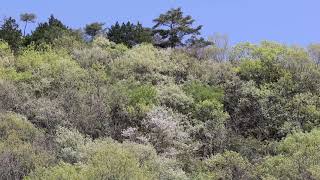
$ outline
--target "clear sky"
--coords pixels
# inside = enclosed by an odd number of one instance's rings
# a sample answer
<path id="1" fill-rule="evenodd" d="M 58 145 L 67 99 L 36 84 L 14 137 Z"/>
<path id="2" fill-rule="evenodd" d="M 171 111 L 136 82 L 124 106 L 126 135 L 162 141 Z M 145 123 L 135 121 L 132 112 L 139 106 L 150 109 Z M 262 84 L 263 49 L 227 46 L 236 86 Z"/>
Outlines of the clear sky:
<path id="1" fill-rule="evenodd" d="M 171 8 L 177 7 L 181 7 L 185 13 L 193 16 L 197 24 L 204 25 L 202 32 L 205 37 L 218 33 L 228 35 L 231 43 L 247 41 L 255 43 L 264 40 L 271 40 L 289 44 L 299 44 L 303 46 L 313 42 L 320 42 L 320 0 L 1 0 L 0 13 L 0 17 L 11 16 L 18 18 L 20 13 L 27 12 L 33 12 L 37 14 L 38 18 L 37 22 L 45 21 L 51 13 L 53 14 L 64 22 L 68 26 L 74 28 L 79 28 L 93 21 L 105 22 L 108 27 L 116 21 L 131 21 L 135 22 L 139 20 L 144 26 L 152 26 L 152 19 Z M 30 30 L 35 26 L 30 26 Z"/>

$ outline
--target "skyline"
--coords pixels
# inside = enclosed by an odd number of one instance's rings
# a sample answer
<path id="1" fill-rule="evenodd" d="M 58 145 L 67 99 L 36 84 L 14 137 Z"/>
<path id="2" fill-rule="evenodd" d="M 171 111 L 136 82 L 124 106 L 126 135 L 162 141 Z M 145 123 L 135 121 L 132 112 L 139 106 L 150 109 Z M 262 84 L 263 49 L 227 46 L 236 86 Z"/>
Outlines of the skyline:
<path id="1" fill-rule="evenodd" d="M 19 21 L 19 14 L 27 12 L 33 12 L 38 16 L 36 24 L 28 25 L 27 33 L 34 29 L 38 23 L 46 21 L 50 14 L 53 14 L 65 24 L 70 27 L 76 29 L 84 27 L 86 24 L 97 21 L 106 23 L 104 27 L 109 27 L 117 21 L 122 22 L 130 21 L 135 22 L 139 21 L 145 26 L 152 27 L 153 23 L 152 20 L 160 14 L 165 12 L 171 8 L 181 7 L 186 15 L 190 15 L 196 20 L 194 25 L 203 25 L 202 36 L 206 38 L 217 33 L 227 35 L 231 44 L 235 44 L 241 42 L 247 42 L 257 43 L 264 40 L 274 41 L 291 45 L 297 45 L 306 46 L 311 43 L 315 43 L 320 42 L 320 25 L 317 21 L 317 17 L 320 17 L 320 11 L 316 10 L 320 5 L 320 1 L 314 0 L 283 0 L 280 2 L 274 0 L 259 2 L 252 0 L 241 0 L 237 1 L 231 0 L 227 0 L 223 1 L 219 0 L 204 0 L 200 3 L 195 1 L 175 0 L 157 0 L 153 1 L 143 0 L 134 1 L 122 0 L 109 2 L 101 0 L 83 1 L 70 0 L 66 2 L 62 0 L 57 0 L 53 2 L 40 2 L 35 0 L 23 2 L 19 0 L 13 0 L 9 1 L 5 0 L 0 8 L 0 18 L 12 16 L 22 25 Z"/>

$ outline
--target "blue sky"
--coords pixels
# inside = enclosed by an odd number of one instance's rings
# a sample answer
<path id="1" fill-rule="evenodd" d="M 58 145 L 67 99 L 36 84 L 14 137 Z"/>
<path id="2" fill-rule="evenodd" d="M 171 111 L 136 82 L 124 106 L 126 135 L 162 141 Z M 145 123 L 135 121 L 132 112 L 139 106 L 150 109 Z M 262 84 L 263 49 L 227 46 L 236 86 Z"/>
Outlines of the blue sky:
<path id="1" fill-rule="evenodd" d="M 171 8 L 176 7 L 181 7 L 185 13 L 193 16 L 197 24 L 204 25 L 202 32 L 203 36 L 207 37 L 216 33 L 227 34 L 232 44 L 239 42 L 247 41 L 255 43 L 265 40 L 270 40 L 288 44 L 298 44 L 305 46 L 313 42 L 320 42 L 320 0 L 1 0 L 0 17 L 11 16 L 18 18 L 20 13 L 27 12 L 33 12 L 37 14 L 38 18 L 37 22 L 45 21 L 50 14 L 53 14 L 70 27 L 75 28 L 83 27 L 84 25 L 94 21 L 105 22 L 108 27 L 116 21 L 140 21 L 146 26 L 152 26 L 152 19 Z M 35 26 L 30 26 L 30 30 Z"/>

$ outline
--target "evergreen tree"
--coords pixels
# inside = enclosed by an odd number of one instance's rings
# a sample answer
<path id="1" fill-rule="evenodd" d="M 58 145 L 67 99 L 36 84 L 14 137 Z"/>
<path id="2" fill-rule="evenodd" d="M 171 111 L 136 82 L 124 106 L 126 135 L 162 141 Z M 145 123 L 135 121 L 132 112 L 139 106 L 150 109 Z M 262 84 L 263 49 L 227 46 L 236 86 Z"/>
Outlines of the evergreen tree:
<path id="1" fill-rule="evenodd" d="M 65 35 L 71 35 L 75 33 L 65 25 L 59 20 L 52 15 L 51 15 L 47 22 L 43 23 L 40 23 L 36 29 L 35 30 L 31 35 L 26 37 L 26 44 L 30 44 L 31 42 L 35 42 L 35 44 L 48 43 L 53 43 L 53 41 Z"/>
<path id="2" fill-rule="evenodd" d="M 22 34 L 18 24 L 17 24 L 15 19 L 11 17 L 4 19 L 4 23 L 1 25 L 0 30 L 0 38 L 8 43 L 12 51 L 16 52 L 15 53 L 19 50 L 22 43 Z"/>
<path id="3" fill-rule="evenodd" d="M 128 22 L 126 23 L 122 23 L 122 25 L 119 24 L 119 22 L 116 22 L 114 26 L 113 24 L 109 29 L 108 33 L 107 34 L 109 39 L 114 42 L 117 43 L 121 43 L 129 47 L 133 47 L 135 45 L 140 44 L 145 42 L 147 43 L 151 43 L 152 41 L 152 33 L 150 29 L 143 27 L 141 23 L 138 22 L 136 25 L 132 23 Z"/>
<path id="4" fill-rule="evenodd" d="M 174 47 L 186 45 L 183 42 L 184 38 L 189 35 L 199 35 L 202 27 L 201 25 L 194 28 L 193 29 L 192 25 L 195 21 L 190 15 L 184 16 L 182 10 L 181 12 L 181 8 L 176 8 L 178 9 L 172 9 L 168 11 L 164 14 L 162 14 L 157 18 L 153 20 L 155 24 L 153 28 L 154 35 L 157 40 L 156 44 L 161 47 Z"/>
<path id="5" fill-rule="evenodd" d="M 85 28 L 85 33 L 93 38 L 94 37 L 100 33 L 101 33 L 103 29 L 104 23 L 94 22 L 95 23 L 87 24 Z"/>

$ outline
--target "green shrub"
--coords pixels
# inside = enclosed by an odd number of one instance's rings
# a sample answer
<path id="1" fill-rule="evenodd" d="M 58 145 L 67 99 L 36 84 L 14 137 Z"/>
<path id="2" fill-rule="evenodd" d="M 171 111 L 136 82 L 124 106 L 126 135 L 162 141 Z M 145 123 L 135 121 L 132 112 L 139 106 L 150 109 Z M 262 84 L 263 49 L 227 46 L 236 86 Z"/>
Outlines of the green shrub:
<path id="1" fill-rule="evenodd" d="M 290 135 L 283 140 L 279 144 L 276 148 L 277 155 L 271 156 L 266 157 L 264 161 L 257 167 L 260 177 L 264 178 L 285 179 L 315 179 L 318 175 L 315 171 L 320 162 L 320 157 L 318 152 L 319 148 L 318 145 L 320 142 L 320 132 L 317 128 L 308 133 L 304 133 L 300 132 Z"/>
<path id="2" fill-rule="evenodd" d="M 65 162 L 72 164 L 82 162 L 85 158 L 85 153 L 83 152 L 86 145 L 91 142 L 91 139 L 86 137 L 80 133 L 75 129 L 70 130 L 66 128 L 62 127 L 60 127 L 57 129 L 55 141 L 57 144 L 58 153 L 58 157 L 62 159 Z"/>
<path id="3" fill-rule="evenodd" d="M 228 114 L 224 112 L 223 111 L 223 104 L 216 100 L 205 100 L 196 104 L 194 114 L 195 118 L 204 122 L 208 120 L 225 119 L 228 117 Z"/>
<path id="4" fill-rule="evenodd" d="M 160 87 L 159 89 L 159 93 L 158 97 L 161 104 L 162 105 L 168 107 L 185 114 L 189 113 L 194 103 L 194 99 L 186 95 L 184 91 L 178 86 L 174 84 L 168 84 L 170 85 Z"/>
<path id="5" fill-rule="evenodd" d="M 199 102 L 207 100 L 215 100 L 222 101 L 223 97 L 223 90 L 222 90 L 219 88 L 217 88 L 202 84 L 201 82 L 194 81 L 186 84 L 183 89 L 189 95 L 193 97 L 196 102 Z"/>
<path id="6" fill-rule="evenodd" d="M 86 144 L 85 151 L 87 158 L 82 164 L 71 165 L 63 162 L 54 166 L 46 168 L 39 167 L 24 179 L 58 179 L 56 178 L 73 180 L 80 179 L 86 180 L 93 179 L 118 179 L 122 180 L 129 179 L 134 179 L 138 180 L 143 179 L 186 179 L 186 175 L 173 160 L 164 159 L 160 159 L 157 155 L 154 149 L 150 146 L 142 145 L 131 143 L 125 143 L 121 144 L 109 139 L 103 139 Z"/>
<path id="7" fill-rule="evenodd" d="M 33 172 L 28 176 L 25 177 L 24 180 L 44 180 L 42 179 L 51 180 L 58 180 L 56 179 L 63 180 L 84 180 L 89 178 L 84 177 L 80 172 L 81 167 L 80 166 L 76 166 L 69 164 L 65 163 L 61 163 L 57 165 L 49 168 L 40 168 Z"/>
<path id="8" fill-rule="evenodd" d="M 21 179 L 35 169 L 39 167 L 44 167 L 48 165 L 52 162 L 53 158 L 49 151 L 45 149 L 44 142 L 45 140 L 43 132 L 36 128 L 29 122 L 24 118 L 20 116 L 10 113 L 0 114 L 0 128 L 1 132 L 0 139 L 0 179 Z"/>
<path id="9" fill-rule="evenodd" d="M 235 152 L 229 151 L 223 152 L 225 153 L 215 155 L 210 158 L 205 160 L 204 163 L 204 174 L 199 174 L 203 177 L 213 179 L 224 179 L 228 180 L 237 179 L 241 179 L 245 180 L 250 179 L 254 179 L 254 173 L 252 164 L 246 159 L 244 158 L 239 154 Z"/>

